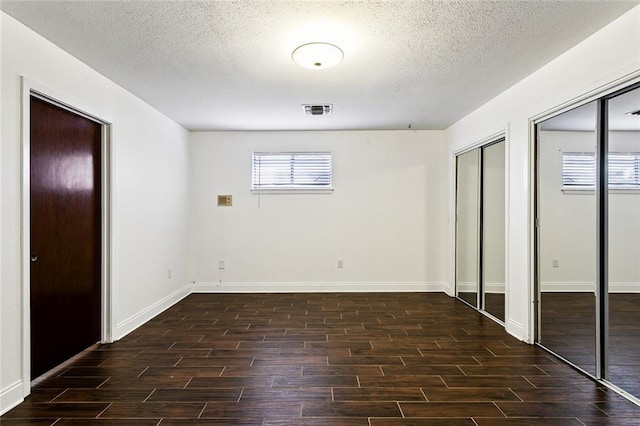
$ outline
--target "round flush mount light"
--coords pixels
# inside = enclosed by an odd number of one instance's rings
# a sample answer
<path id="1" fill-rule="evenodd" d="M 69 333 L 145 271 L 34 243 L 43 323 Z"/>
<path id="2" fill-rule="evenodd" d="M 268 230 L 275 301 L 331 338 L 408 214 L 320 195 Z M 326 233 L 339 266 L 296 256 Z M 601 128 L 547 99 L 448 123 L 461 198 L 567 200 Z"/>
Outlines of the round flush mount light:
<path id="1" fill-rule="evenodd" d="M 315 42 L 302 45 L 295 49 L 292 54 L 292 60 L 302 67 L 309 69 L 316 70 L 326 69 L 334 66 L 340 63 L 344 56 L 343 51 L 338 47 L 329 43 Z"/>

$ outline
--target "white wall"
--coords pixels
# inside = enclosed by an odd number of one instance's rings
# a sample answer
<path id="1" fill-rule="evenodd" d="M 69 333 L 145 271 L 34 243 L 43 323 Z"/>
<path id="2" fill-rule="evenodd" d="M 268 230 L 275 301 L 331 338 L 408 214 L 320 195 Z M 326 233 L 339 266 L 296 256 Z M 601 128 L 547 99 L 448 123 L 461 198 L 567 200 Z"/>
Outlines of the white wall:
<path id="1" fill-rule="evenodd" d="M 194 132 L 191 137 L 192 175 L 192 240 L 195 265 L 194 269 L 195 291 L 404 291 L 442 290 L 445 282 L 446 212 L 446 149 L 444 132 L 384 131 L 338 132 Z M 330 194 L 253 195 L 251 191 L 251 151 L 296 151 L 300 150 L 333 151 L 334 192 Z M 217 207 L 217 194 L 233 194 L 233 207 Z M 224 272 L 218 269 L 218 260 L 226 262 Z M 337 259 L 345 261 L 343 270 L 336 267 Z"/>
<path id="2" fill-rule="evenodd" d="M 506 151 L 507 165 L 506 215 L 507 219 L 506 238 L 506 283 L 507 291 L 506 330 L 520 339 L 531 341 L 533 328 L 531 309 L 531 261 L 530 250 L 531 246 L 529 209 L 530 191 L 529 119 L 546 111 L 612 82 L 640 71 L 640 6 L 638 6 L 470 114 L 451 126 L 447 133 L 450 144 L 450 177 L 453 177 L 453 153 L 501 131 L 507 131 Z M 453 255 L 449 256 L 449 272 L 453 273 Z M 450 241 L 453 241 L 453 221 L 450 217 Z M 453 186 L 450 182 L 450 205 L 453 205 Z"/>
<path id="3" fill-rule="evenodd" d="M 188 183 L 188 132 L 128 92 L 116 85 L 5 14 L 1 12 L 1 137 L 1 224 L 2 240 L 0 266 L 0 412 L 4 412 L 23 398 L 21 329 L 22 325 L 21 274 L 21 123 L 21 97 L 20 76 L 24 76 L 76 107 L 112 123 L 113 184 L 112 205 L 113 245 L 112 272 L 114 337 L 118 338 L 145 321 L 188 291 L 187 231 Z M 173 267 L 173 279 L 167 279 L 167 267 Z"/>
<path id="4" fill-rule="evenodd" d="M 562 152 L 595 152 L 596 132 L 544 131 L 540 134 L 539 154 L 540 162 L 540 275 L 542 291 L 595 291 L 596 263 L 596 196 L 594 191 L 562 191 Z M 640 292 L 640 193 L 629 191 L 612 191 L 609 197 L 609 288 L 611 292 Z M 609 132 L 609 152 L 640 152 L 640 132 Z M 552 259 L 559 260 L 559 268 L 552 268 Z"/>

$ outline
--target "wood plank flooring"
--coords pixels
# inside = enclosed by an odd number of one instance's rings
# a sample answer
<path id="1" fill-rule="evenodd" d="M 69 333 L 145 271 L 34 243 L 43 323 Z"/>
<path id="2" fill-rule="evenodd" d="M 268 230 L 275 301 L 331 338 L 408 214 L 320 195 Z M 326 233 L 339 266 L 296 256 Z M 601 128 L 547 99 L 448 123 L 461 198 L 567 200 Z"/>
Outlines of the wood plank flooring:
<path id="1" fill-rule="evenodd" d="M 561 363 L 540 348 L 524 344 L 506 334 L 502 327 L 456 300 L 439 293 L 342 293 L 338 294 L 193 294 L 119 341 L 88 352 L 36 386 L 28 400 L 0 418 L 0 424 L 5 425 L 325 425 L 640 425 L 640 408 Z"/>

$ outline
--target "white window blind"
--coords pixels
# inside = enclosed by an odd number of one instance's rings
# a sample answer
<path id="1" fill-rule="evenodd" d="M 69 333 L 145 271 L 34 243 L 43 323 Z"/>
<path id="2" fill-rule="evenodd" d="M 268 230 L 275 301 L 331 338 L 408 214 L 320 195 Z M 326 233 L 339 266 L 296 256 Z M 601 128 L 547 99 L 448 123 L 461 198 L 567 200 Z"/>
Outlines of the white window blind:
<path id="1" fill-rule="evenodd" d="M 252 156 L 252 190 L 332 190 L 332 152 L 300 152 L 278 153 L 254 152 Z"/>
<path id="2" fill-rule="evenodd" d="M 564 188 L 577 188 L 584 187 L 595 188 L 596 171 L 595 153 L 566 152 L 562 154 L 562 183 Z"/>
<path id="3" fill-rule="evenodd" d="M 562 156 L 562 181 L 564 189 L 583 189 L 587 188 L 591 189 L 595 188 L 596 174 L 596 164 L 595 153 L 587 152 L 565 152 Z M 608 172 L 609 188 L 618 189 L 640 189 L 640 153 L 608 153 Z"/>
<path id="4" fill-rule="evenodd" d="M 627 188 L 640 189 L 640 153 L 610 153 L 608 163 L 608 172 L 609 186 L 615 188 Z"/>

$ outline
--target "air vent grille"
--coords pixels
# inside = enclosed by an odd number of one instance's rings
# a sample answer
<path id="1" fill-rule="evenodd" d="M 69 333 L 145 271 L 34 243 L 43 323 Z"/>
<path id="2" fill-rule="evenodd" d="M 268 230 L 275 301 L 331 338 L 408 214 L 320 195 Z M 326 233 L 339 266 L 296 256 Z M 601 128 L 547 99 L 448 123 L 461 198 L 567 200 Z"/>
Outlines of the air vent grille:
<path id="1" fill-rule="evenodd" d="M 303 109 L 303 113 L 306 115 L 315 115 L 313 116 L 322 115 L 329 115 L 332 113 L 333 105 L 331 104 L 322 104 L 318 105 L 314 104 L 306 104 L 302 105 Z"/>

